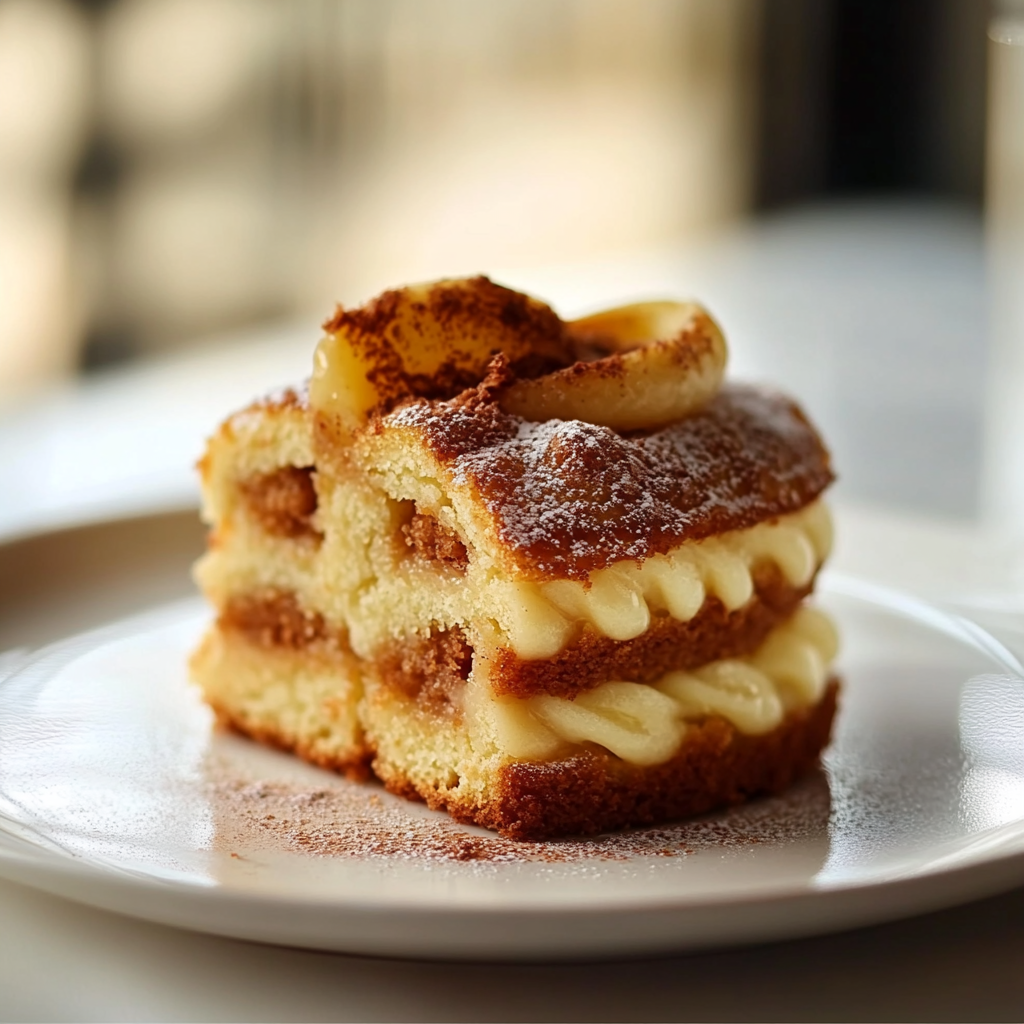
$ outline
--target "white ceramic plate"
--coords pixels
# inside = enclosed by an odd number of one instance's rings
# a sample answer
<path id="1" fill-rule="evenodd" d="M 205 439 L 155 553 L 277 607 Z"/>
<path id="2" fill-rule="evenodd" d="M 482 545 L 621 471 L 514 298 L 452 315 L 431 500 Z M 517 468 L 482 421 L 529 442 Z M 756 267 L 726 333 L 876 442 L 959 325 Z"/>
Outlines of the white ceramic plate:
<path id="1" fill-rule="evenodd" d="M 361 953 L 441 958 L 546 959 L 638 954 L 798 936 L 878 922 L 994 893 L 1024 882 L 1024 675 L 1016 657 L 978 627 L 900 595 L 849 579 L 830 577 L 820 591 L 842 627 L 844 691 L 836 735 L 822 771 L 781 796 L 688 823 L 585 841 L 516 845 L 397 799 L 371 784 L 353 783 L 211 728 L 210 715 L 186 679 L 185 659 L 208 613 L 197 601 L 178 604 L 0 665 L 0 875 L 88 904 L 172 925 L 253 940 Z"/>

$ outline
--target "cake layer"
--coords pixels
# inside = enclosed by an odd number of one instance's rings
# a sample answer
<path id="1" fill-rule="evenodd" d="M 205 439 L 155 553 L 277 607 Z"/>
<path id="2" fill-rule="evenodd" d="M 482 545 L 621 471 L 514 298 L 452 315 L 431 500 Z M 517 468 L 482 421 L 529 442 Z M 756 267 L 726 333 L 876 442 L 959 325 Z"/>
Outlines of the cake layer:
<path id="1" fill-rule="evenodd" d="M 641 678 L 672 666 L 657 653 L 704 639 L 702 651 L 717 653 L 708 623 L 750 605 L 758 577 L 777 570 L 788 588 L 789 606 L 807 591 L 832 542 L 828 512 L 812 493 L 830 477 L 827 456 L 795 407 L 771 394 L 728 388 L 707 409 L 671 427 L 626 439 L 609 431 L 596 458 L 608 468 L 621 456 L 630 487 L 624 488 L 588 471 L 591 443 L 562 433 L 562 426 L 590 430 L 589 424 L 518 424 L 515 437 L 484 444 L 471 432 L 459 440 L 451 422 L 442 433 L 448 452 L 439 463 L 434 427 L 414 431 L 408 424 L 423 414 L 469 423 L 466 402 L 408 406 L 376 422 L 353 451 L 356 465 L 322 467 L 306 395 L 288 391 L 228 419 L 203 460 L 207 519 L 214 524 L 209 553 L 196 571 L 204 591 L 218 608 L 265 589 L 294 594 L 302 610 L 321 615 L 330 629 L 346 633 L 353 649 L 364 658 L 413 636 L 462 630 L 471 646 L 496 664 L 493 678 L 501 693 L 576 692 L 599 680 L 608 666 Z M 497 521 L 522 523 L 526 498 L 514 490 L 495 507 L 499 469 L 524 470 L 525 490 L 550 477 L 562 491 L 541 502 L 544 522 L 557 527 L 566 510 L 556 504 L 569 493 L 573 510 L 602 521 L 608 543 L 599 551 L 585 538 L 566 538 L 578 559 L 613 554 L 633 488 L 652 486 L 639 500 L 658 551 L 612 561 L 579 577 L 530 578 L 516 559 L 530 550 L 494 534 Z M 661 500 L 652 473 L 676 471 L 696 505 L 684 516 Z M 766 480 L 755 480 L 750 458 L 728 455 L 737 444 L 761 459 Z M 509 426 L 508 416 L 482 400 L 475 412 Z M 665 546 L 672 529 L 699 537 Z M 743 528 L 722 530 L 728 523 L 758 516 L 768 516 Z M 704 464 L 713 457 L 728 462 L 728 471 Z M 788 504 L 798 507 L 778 515 L 769 513 Z"/>
<path id="2" fill-rule="evenodd" d="M 650 682 L 670 671 L 693 669 L 713 660 L 750 654 L 764 641 L 768 634 L 794 612 L 811 587 L 792 588 L 774 567 L 766 566 L 755 572 L 755 594 L 742 608 L 729 612 L 717 598 L 706 599 L 699 613 L 686 623 L 665 616 L 655 617 L 644 635 L 627 641 L 615 641 L 588 629 L 569 647 L 547 660 L 522 660 L 509 647 L 482 653 L 491 690 L 497 696 L 527 697 L 540 694 L 571 698 L 613 678 Z M 431 629 L 427 635 L 413 635 L 381 644 L 367 661 L 384 684 L 393 686 L 433 711 L 459 709 L 450 698 L 452 689 L 469 678 L 475 650 L 465 630 L 457 626 L 445 630 Z M 218 619 L 222 626 L 242 631 L 255 641 L 294 649 L 328 642 L 347 649 L 346 631 L 329 625 L 322 615 L 306 610 L 293 592 L 262 588 L 229 598 Z"/>
<path id="3" fill-rule="evenodd" d="M 524 840 L 596 833 L 698 815 L 757 796 L 780 792 L 817 765 L 821 752 L 828 743 L 838 695 L 838 682 L 833 679 L 816 705 L 791 711 L 773 731 L 757 736 L 744 735 L 722 718 L 712 717 L 692 728 L 686 742 L 673 759 L 653 767 L 632 766 L 603 751 L 589 751 L 560 762 L 518 762 L 507 765 L 499 773 L 493 801 L 483 808 L 462 808 L 453 802 L 446 807 L 455 817 L 496 830 L 508 838 Z"/>
<path id="4" fill-rule="evenodd" d="M 832 679 L 817 704 L 790 711 L 776 728 L 762 735 L 745 735 L 721 717 L 710 717 L 692 727 L 685 743 L 671 760 L 654 766 L 635 766 L 603 750 L 580 750 L 567 758 L 547 761 L 511 761 L 493 770 L 469 773 L 460 781 L 476 784 L 457 787 L 455 772 L 438 773 L 433 755 L 436 745 L 417 723 L 402 721 L 410 727 L 399 748 L 410 756 L 376 757 L 373 770 L 393 793 L 423 801 L 433 809 L 445 810 L 458 820 L 492 829 L 511 839 L 536 840 L 565 836 L 593 834 L 625 827 L 640 826 L 707 812 L 756 796 L 779 792 L 815 766 L 830 737 L 839 684 Z M 444 748 L 457 757 L 460 744 L 450 740 Z"/>
<path id="5" fill-rule="evenodd" d="M 828 455 L 798 407 L 778 394 L 748 387 L 726 386 L 706 408 L 670 426 L 626 436 L 581 421 L 528 424 L 472 392 L 450 402 L 418 402 L 370 424 L 347 456 L 396 501 L 409 500 L 459 534 L 460 542 L 501 564 L 507 576 L 518 579 L 584 579 L 595 570 L 668 552 L 679 544 L 744 529 L 809 506 L 832 479 Z M 337 470 L 337 455 L 317 432 L 305 392 L 288 391 L 264 400 L 227 419 L 202 461 L 207 522 L 230 520 L 280 470 L 293 485 L 279 528 L 324 532 L 325 525 L 310 505 L 318 496 L 305 485 L 314 466 Z"/>
<path id="6" fill-rule="evenodd" d="M 328 492 L 326 509 L 317 516 L 327 531 L 322 544 L 311 543 L 306 534 L 290 539 L 269 534 L 242 509 L 217 529 L 217 542 L 197 567 L 197 579 L 218 607 L 266 588 L 295 594 L 302 608 L 320 614 L 334 628 L 348 630 L 353 648 L 364 657 L 404 639 L 458 628 L 502 667 L 495 677 L 507 692 L 525 691 L 544 675 L 557 685 L 547 669 L 527 663 L 561 659 L 563 679 L 573 675 L 582 657 L 620 657 L 622 665 L 639 672 L 656 671 L 665 662 L 654 657 L 648 670 L 640 653 L 703 636 L 706 649 L 714 654 L 710 623 L 735 633 L 735 621 L 721 622 L 723 616 L 762 602 L 785 611 L 807 591 L 832 542 L 828 509 L 820 502 L 773 521 L 699 542 L 688 542 L 642 563 L 625 562 L 597 571 L 585 582 L 565 580 L 542 583 L 508 579 L 484 559 L 465 559 L 465 548 L 440 520 L 408 510 L 379 490 L 366 488 L 361 494 L 340 484 Z M 584 664 L 573 685 L 585 688 L 592 674 Z M 344 511 L 350 529 L 336 532 L 330 524 Z M 626 649 L 621 642 L 639 640 Z M 600 674 L 604 661 L 593 663 Z M 361 517 L 350 506 L 359 504 Z"/>
<path id="7" fill-rule="evenodd" d="M 225 613 L 193 656 L 192 671 L 222 722 L 264 742 L 292 750 L 309 761 L 362 777 L 372 768 L 393 790 L 417 796 L 456 815 L 518 838 L 600 830 L 704 810 L 762 791 L 772 791 L 809 766 L 827 739 L 835 692 L 827 686 L 828 664 L 835 652 L 835 633 L 826 617 L 811 608 L 800 608 L 748 658 L 722 660 L 685 672 L 669 672 L 652 685 L 612 680 L 573 700 L 542 696 L 525 699 L 492 696 L 485 679 L 465 681 L 464 651 L 457 642 L 440 650 L 433 661 L 403 664 L 399 670 L 429 680 L 440 690 L 436 707 L 380 680 L 377 666 L 362 664 L 333 636 L 322 632 L 322 621 L 300 614 L 284 597 L 254 620 L 238 620 L 239 609 Z M 560 778 L 567 789 L 557 800 L 558 810 L 547 826 L 537 801 L 556 797 Z"/>
<path id="8" fill-rule="evenodd" d="M 755 595 L 757 574 L 780 579 L 785 587 L 800 591 L 810 586 L 816 572 L 831 550 L 832 532 L 828 509 L 818 500 L 798 512 L 743 530 L 737 530 L 698 542 L 684 542 L 665 554 L 652 556 L 641 562 L 624 561 L 591 573 L 585 581 L 556 580 L 534 585 L 516 582 L 516 600 L 509 602 L 511 614 L 499 620 L 509 648 L 521 659 L 552 658 L 580 637 L 580 624 L 584 626 L 584 636 L 624 642 L 645 635 L 658 620 L 666 617 L 678 623 L 689 623 L 707 610 L 707 605 L 719 605 L 728 613 L 744 608 Z"/>
<path id="9" fill-rule="evenodd" d="M 219 624 L 209 630 L 190 660 L 190 672 L 221 723 L 257 740 L 294 752 L 311 763 L 341 771 L 355 778 L 368 778 L 371 751 L 366 744 L 358 708 L 364 692 L 356 660 L 332 642 L 303 645 L 300 649 L 269 641 L 274 630 L 245 632 Z"/>
<path id="10" fill-rule="evenodd" d="M 375 749 L 374 772 L 397 792 L 417 795 L 430 805 L 514 836 L 592 831 L 649 821 L 642 795 L 650 784 L 651 815 L 692 813 L 780 785 L 810 765 L 826 741 L 835 703 L 827 667 L 836 650 L 835 632 L 826 616 L 810 608 L 801 608 L 746 659 L 724 659 L 687 672 L 670 672 L 651 685 L 612 679 L 573 700 L 542 696 L 525 699 L 493 696 L 485 676 L 468 679 L 456 715 L 424 713 L 423 705 L 392 685 L 383 685 L 371 665 L 364 674 L 365 696 L 361 711 L 369 745 Z M 553 787 L 560 776 L 570 790 L 584 778 L 587 789 L 571 799 L 572 810 L 555 814 L 551 832 L 546 832 L 539 804 L 528 816 L 525 807 L 536 784 Z M 701 775 L 720 754 L 723 774 Z M 597 813 L 604 798 L 610 803 L 607 817 Z M 775 761 L 758 765 L 759 752 Z M 547 797 L 562 801 L 554 789 Z"/>

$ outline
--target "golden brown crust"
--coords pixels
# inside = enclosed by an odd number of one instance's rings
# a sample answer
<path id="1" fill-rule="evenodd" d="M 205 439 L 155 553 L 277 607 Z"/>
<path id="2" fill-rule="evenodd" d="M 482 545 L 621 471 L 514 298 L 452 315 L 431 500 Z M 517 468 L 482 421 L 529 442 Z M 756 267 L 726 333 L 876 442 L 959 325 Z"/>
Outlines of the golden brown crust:
<path id="1" fill-rule="evenodd" d="M 525 661 L 508 648 L 499 650 L 492 663 L 489 684 L 497 694 L 526 698 L 541 693 L 570 699 L 611 679 L 649 683 L 670 671 L 691 670 L 714 660 L 751 654 L 773 629 L 790 615 L 813 588 L 813 580 L 803 587 L 790 586 L 775 565 L 758 566 L 754 573 L 755 594 L 746 605 L 729 613 L 715 596 L 708 598 L 693 619 L 684 622 L 667 616 L 654 617 L 646 633 L 628 641 L 615 641 L 587 627 L 576 641 L 549 659 Z"/>
<path id="2" fill-rule="evenodd" d="M 623 828 L 649 825 L 701 814 L 757 796 L 779 792 L 816 765 L 828 742 L 837 704 L 839 682 L 833 677 L 821 701 L 813 707 L 792 712 L 773 732 L 760 736 L 743 735 L 722 718 L 711 718 L 690 727 L 680 752 L 670 761 L 650 768 L 631 765 L 603 750 L 589 750 L 567 759 L 551 762 L 514 762 L 501 769 L 495 795 L 483 807 L 460 802 L 428 787 L 418 788 L 414 782 L 376 763 L 374 768 L 389 790 L 403 796 L 424 800 L 431 808 L 447 810 L 455 819 L 489 828 L 510 839 L 536 840 L 575 835 L 590 835 Z"/>
<path id="3" fill-rule="evenodd" d="M 580 421 L 529 423 L 500 410 L 492 388 L 481 386 L 447 402 L 420 402 L 401 408 L 370 427 L 371 432 L 395 427 L 412 431 L 456 481 L 469 485 L 488 512 L 508 561 L 523 578 L 538 580 L 561 578 L 584 579 L 590 572 L 626 559 L 641 560 L 681 544 L 748 527 L 799 510 L 814 501 L 833 479 L 828 452 L 800 409 L 786 397 L 758 388 L 726 385 L 703 410 L 661 429 L 628 435 Z"/>
<path id="4" fill-rule="evenodd" d="M 224 705 L 207 695 L 206 700 L 216 716 L 217 724 L 221 729 L 230 730 L 264 744 L 288 753 L 293 753 L 309 763 L 338 772 L 355 781 L 366 781 L 373 777 L 371 766 L 375 751 L 365 744 L 356 752 L 345 758 L 325 753 L 311 743 L 290 739 L 277 729 L 257 725 L 234 713 Z"/>
<path id="5" fill-rule="evenodd" d="M 285 466 L 269 473 L 256 474 L 238 482 L 238 490 L 250 514 L 268 534 L 287 538 L 306 537 L 322 539 L 322 534 L 313 526 L 313 517 L 317 509 L 318 499 L 313 479 L 314 467 Z"/>

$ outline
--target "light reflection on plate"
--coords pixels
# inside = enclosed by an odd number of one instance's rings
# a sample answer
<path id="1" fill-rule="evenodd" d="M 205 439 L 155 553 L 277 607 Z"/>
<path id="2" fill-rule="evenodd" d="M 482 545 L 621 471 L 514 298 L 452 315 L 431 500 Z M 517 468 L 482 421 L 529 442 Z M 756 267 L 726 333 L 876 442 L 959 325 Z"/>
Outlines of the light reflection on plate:
<path id="1" fill-rule="evenodd" d="M 0 874 L 71 898 L 153 920 L 239 937 L 356 952 L 419 956 L 541 958 L 632 954 L 793 936 L 876 922 L 981 896 L 1024 881 L 1024 674 L 1015 656 L 977 627 L 915 601 L 848 578 L 830 577 L 820 591 L 842 627 L 844 688 L 836 735 L 822 771 L 777 797 L 691 822 L 594 840 L 516 845 L 447 818 L 213 729 L 211 715 L 187 680 L 184 661 L 208 613 L 197 601 L 178 604 L 63 643 L 12 665 L 0 686 Z"/>

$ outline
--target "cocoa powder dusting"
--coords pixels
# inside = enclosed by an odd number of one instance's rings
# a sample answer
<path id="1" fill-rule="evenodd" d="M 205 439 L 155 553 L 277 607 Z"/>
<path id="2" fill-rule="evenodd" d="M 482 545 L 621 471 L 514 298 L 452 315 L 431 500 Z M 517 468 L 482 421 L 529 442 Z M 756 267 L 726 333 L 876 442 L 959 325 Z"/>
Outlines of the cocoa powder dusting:
<path id="1" fill-rule="evenodd" d="M 494 355 L 509 346 L 515 347 L 509 362 L 517 376 L 536 377 L 570 364 L 573 358 L 562 320 L 548 307 L 512 290 L 496 284 L 482 276 L 461 281 L 439 282 L 418 300 L 411 299 L 406 289 L 387 290 L 362 307 L 347 309 L 339 306 L 323 326 L 328 333 L 343 333 L 346 343 L 360 356 L 378 399 L 372 415 L 383 415 L 411 398 L 448 399 L 476 386 L 482 377 L 477 353 L 464 347 L 467 332 L 495 339 Z M 424 337 L 433 334 L 442 340 L 446 357 L 428 374 L 407 370 L 403 353 L 408 340 L 405 335 Z"/>
<path id="2" fill-rule="evenodd" d="M 431 812 L 386 793 L 380 786 L 336 780 L 320 788 L 282 782 L 229 779 L 211 783 L 209 793 L 217 827 L 215 848 L 225 853 L 272 849 L 317 857 L 440 862 L 571 863 L 589 861 L 626 861 L 640 857 L 683 857 L 702 851 L 729 851 L 756 845 L 804 841 L 825 834 L 831 805 L 826 773 L 818 771 L 802 779 L 780 796 L 756 801 L 704 818 L 588 838 L 535 842 L 515 841 L 461 826 L 440 812 Z"/>

